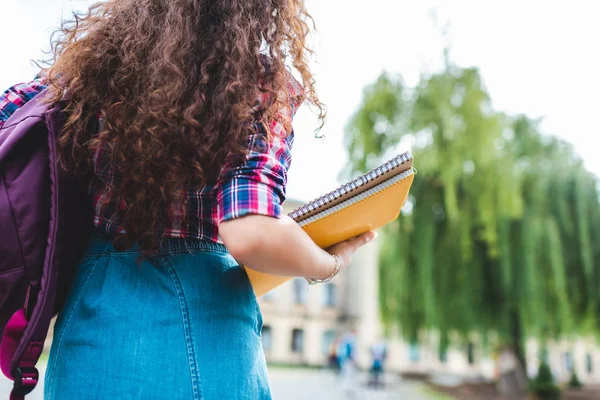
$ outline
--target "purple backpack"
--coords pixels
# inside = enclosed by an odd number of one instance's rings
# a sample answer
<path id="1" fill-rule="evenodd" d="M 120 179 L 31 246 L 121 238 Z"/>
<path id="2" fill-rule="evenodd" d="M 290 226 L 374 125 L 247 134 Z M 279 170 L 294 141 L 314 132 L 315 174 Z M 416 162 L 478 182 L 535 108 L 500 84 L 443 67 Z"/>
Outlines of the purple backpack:
<path id="1" fill-rule="evenodd" d="M 3 373 L 15 382 L 10 400 L 22 399 L 35 388 L 39 376 L 35 366 L 41 354 L 52 317 L 60 310 L 78 260 L 86 245 L 91 221 L 89 201 L 85 188 L 72 178 L 60 173 L 57 164 L 56 138 L 61 121 L 60 107 L 45 104 L 39 101 L 47 94 L 45 90 L 15 112 L 0 129 L 0 330 L 2 334 L 0 345 L 0 366 Z"/>

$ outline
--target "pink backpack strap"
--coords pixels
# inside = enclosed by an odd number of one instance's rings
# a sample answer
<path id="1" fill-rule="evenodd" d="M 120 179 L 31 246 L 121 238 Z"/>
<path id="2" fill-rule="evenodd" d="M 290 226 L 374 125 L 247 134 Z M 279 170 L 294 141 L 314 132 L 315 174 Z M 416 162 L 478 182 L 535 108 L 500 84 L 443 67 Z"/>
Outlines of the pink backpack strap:
<path id="1" fill-rule="evenodd" d="M 43 343 L 35 342 L 31 342 L 24 353 L 17 367 L 12 372 L 10 369 L 11 359 L 23 336 L 27 323 L 24 309 L 19 309 L 11 318 L 7 324 L 3 334 L 0 352 L 1 356 L 0 361 L 0 365 L 3 373 L 9 378 L 14 380 L 14 385 L 10 396 L 10 400 L 21 400 L 35 388 L 39 379 L 39 371 L 34 367 L 43 350 Z"/>

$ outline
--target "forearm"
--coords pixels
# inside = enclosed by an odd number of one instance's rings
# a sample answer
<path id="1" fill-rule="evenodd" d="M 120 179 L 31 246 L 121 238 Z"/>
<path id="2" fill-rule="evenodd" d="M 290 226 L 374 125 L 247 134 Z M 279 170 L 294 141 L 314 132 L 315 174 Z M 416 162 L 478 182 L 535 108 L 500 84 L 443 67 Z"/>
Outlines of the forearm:
<path id="1" fill-rule="evenodd" d="M 254 270 L 271 274 L 286 276 L 298 276 L 314 278 L 324 278 L 330 275 L 334 269 L 335 261 L 331 255 L 318 247 L 306 233 L 290 217 L 274 218 L 263 216 L 253 215 L 221 223 L 219 229 L 222 240 L 233 256 L 241 263 Z"/>

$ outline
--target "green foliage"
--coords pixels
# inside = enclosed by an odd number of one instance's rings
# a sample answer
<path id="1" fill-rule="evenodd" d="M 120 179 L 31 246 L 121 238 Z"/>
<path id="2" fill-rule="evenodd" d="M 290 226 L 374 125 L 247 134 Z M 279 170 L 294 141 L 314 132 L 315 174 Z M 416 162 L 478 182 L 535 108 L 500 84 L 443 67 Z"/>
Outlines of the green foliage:
<path id="1" fill-rule="evenodd" d="M 360 109 L 353 118 L 347 129 L 351 138 L 346 143 L 350 156 L 358 169 L 363 170 L 373 167 L 378 156 L 395 143 L 404 128 L 402 124 L 404 120 L 404 102 L 403 98 L 404 88 L 402 81 L 394 79 L 383 73 L 372 86 L 366 88 L 363 97 L 363 103 Z M 370 135 L 361 135 L 360 133 L 367 130 L 371 131 Z"/>
<path id="2" fill-rule="evenodd" d="M 531 391 L 536 394 L 538 399 L 545 400 L 557 400 L 561 399 L 561 391 L 559 387 L 554 384 L 549 384 L 531 383 Z"/>
<path id="3" fill-rule="evenodd" d="M 348 124 L 345 139 L 350 159 L 348 174 L 367 170 L 385 160 L 401 141 L 410 141 L 418 170 L 410 196 L 411 210 L 385 228 L 380 265 L 380 300 L 384 322 L 399 325 L 406 337 L 415 338 L 422 329 L 437 329 L 444 338 L 450 332 L 497 332 L 502 341 L 521 344 L 525 335 L 544 339 L 574 332 L 598 332 L 600 327 L 600 240 L 600 213 L 597 179 L 585 169 L 570 145 L 540 132 L 539 122 L 522 115 L 512 116 L 494 111 L 478 70 L 449 66 L 445 71 L 425 78 L 414 88 L 405 87 L 401 79 L 384 74 L 372 85 L 366 88 L 362 105 Z"/>
<path id="4" fill-rule="evenodd" d="M 573 370 L 569 383 L 569 387 L 574 388 L 581 388 L 583 385 L 580 381 L 575 371 L 576 370 Z"/>
<path id="5" fill-rule="evenodd" d="M 538 396 L 538 398 L 545 400 L 549 400 L 560 399 L 561 395 L 561 391 L 559 387 L 555 385 L 553 377 L 549 366 L 546 362 L 542 362 L 539 367 L 538 374 L 536 378 L 530 383 L 530 390 Z"/>
<path id="6" fill-rule="evenodd" d="M 540 383 L 546 384 L 550 384 L 554 383 L 554 379 L 550 368 L 546 361 L 542 361 L 538 369 L 538 373 L 535 379 L 535 382 Z"/>

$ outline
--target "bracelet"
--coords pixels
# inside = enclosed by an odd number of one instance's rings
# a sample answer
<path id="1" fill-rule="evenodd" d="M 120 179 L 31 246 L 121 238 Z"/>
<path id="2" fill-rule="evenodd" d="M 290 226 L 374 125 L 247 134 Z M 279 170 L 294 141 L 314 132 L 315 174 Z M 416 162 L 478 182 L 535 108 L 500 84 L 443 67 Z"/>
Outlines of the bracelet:
<path id="1" fill-rule="evenodd" d="M 342 267 L 342 260 L 340 256 L 336 254 L 332 254 L 332 257 L 333 255 L 335 261 L 335 265 L 334 270 L 330 276 L 324 279 L 320 279 L 306 278 L 307 282 L 308 280 L 309 285 L 313 285 L 317 284 L 324 283 L 331 281 L 340 271 Z"/>

